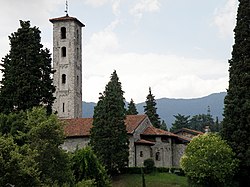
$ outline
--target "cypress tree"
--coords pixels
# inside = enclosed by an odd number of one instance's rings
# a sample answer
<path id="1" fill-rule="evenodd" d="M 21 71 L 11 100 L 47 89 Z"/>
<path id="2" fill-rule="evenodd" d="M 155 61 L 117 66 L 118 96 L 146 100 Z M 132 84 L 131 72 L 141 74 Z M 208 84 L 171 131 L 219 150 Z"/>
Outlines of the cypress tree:
<path id="1" fill-rule="evenodd" d="M 128 105 L 128 108 L 126 112 L 127 115 L 137 115 L 138 113 L 138 111 L 137 110 L 134 102 L 132 98 Z"/>
<path id="2" fill-rule="evenodd" d="M 90 143 L 93 149 L 96 154 L 101 160 L 110 174 L 114 174 L 120 171 L 120 169 L 126 166 L 128 162 L 128 139 L 127 134 L 126 127 L 124 122 L 126 114 L 125 104 L 121 84 L 117 75 L 116 71 L 114 71 L 108 84 L 106 85 L 105 90 L 101 95 L 97 104 L 94 110 L 94 116 L 93 127 L 91 130 L 91 134 Z"/>
<path id="3" fill-rule="evenodd" d="M 151 92 L 151 88 L 149 88 L 149 94 L 147 95 L 146 104 L 144 107 L 144 111 L 145 113 L 149 118 L 153 126 L 157 128 L 160 128 L 160 122 L 161 124 L 159 116 L 157 113 L 156 102 L 154 96 Z"/>
<path id="4" fill-rule="evenodd" d="M 232 57 L 229 61 L 229 87 L 227 91 L 227 95 L 224 101 L 225 106 L 224 109 L 224 117 L 222 131 L 222 135 L 227 141 L 232 148 L 236 155 L 240 160 L 240 164 L 238 173 L 236 177 L 239 182 L 240 186 L 243 186 L 250 183 L 250 139 L 250 71 L 250 5 L 249 0 L 240 0 L 238 9 L 236 26 L 234 30 L 235 34 L 235 43 L 233 46 Z"/>
<path id="5" fill-rule="evenodd" d="M 41 43 L 40 32 L 39 28 L 35 27 L 31 27 L 29 21 L 20 21 L 20 28 L 9 36 L 10 44 L 10 49 L 9 53 L 2 59 L 1 70 L 3 74 L 3 78 L 1 82 L 2 85 L 0 89 L 0 100 L 1 104 L 0 108 L 0 112 L 9 113 L 15 111 L 17 111 L 29 109 L 35 106 L 45 105 L 47 108 L 47 112 L 51 113 L 52 109 L 52 105 L 54 100 L 53 93 L 56 90 L 52 84 L 52 80 L 51 75 L 54 72 L 51 68 L 51 56 L 48 49 L 41 49 L 44 47 Z"/>

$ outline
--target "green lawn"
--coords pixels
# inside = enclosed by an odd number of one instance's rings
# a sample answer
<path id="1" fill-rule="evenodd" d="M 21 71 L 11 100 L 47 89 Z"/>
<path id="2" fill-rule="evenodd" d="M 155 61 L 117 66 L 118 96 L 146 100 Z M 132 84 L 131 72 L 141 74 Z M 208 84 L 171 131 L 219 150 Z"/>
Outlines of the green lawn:
<path id="1" fill-rule="evenodd" d="M 178 176 L 174 174 L 164 173 L 155 173 L 146 175 L 145 176 L 146 187 L 188 187 L 187 178 L 182 176 Z M 142 178 L 140 174 L 126 174 L 115 177 L 114 180 L 113 178 L 112 185 L 114 187 L 141 187 L 142 185 Z"/>

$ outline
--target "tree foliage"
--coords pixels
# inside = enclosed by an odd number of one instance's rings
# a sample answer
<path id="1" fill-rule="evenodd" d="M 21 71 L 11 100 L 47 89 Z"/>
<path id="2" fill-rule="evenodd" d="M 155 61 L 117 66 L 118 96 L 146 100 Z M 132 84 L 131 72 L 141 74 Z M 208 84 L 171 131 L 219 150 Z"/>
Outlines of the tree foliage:
<path id="1" fill-rule="evenodd" d="M 203 132 L 205 132 L 205 127 L 208 126 L 209 126 L 209 128 L 213 133 L 215 129 L 214 126 L 214 120 L 211 115 L 207 114 L 198 114 L 200 115 L 196 115 L 191 118 L 189 122 L 189 128 L 195 130 Z"/>
<path id="2" fill-rule="evenodd" d="M 250 71 L 250 31 L 249 27 L 250 19 L 250 5 L 248 0 L 240 0 L 238 9 L 236 26 L 234 30 L 235 34 L 235 43 L 233 46 L 232 57 L 229 61 L 229 87 L 224 102 L 225 105 L 224 110 L 224 116 L 222 132 L 223 137 L 229 144 L 233 149 L 236 154 L 237 158 L 241 159 L 240 166 L 240 170 L 237 176 L 237 179 L 240 183 L 240 187 L 250 183 L 250 139 Z"/>
<path id="3" fill-rule="evenodd" d="M 122 168 L 126 166 L 128 161 L 128 140 L 126 128 L 124 121 L 126 112 L 123 94 L 121 84 L 117 75 L 116 71 L 114 71 L 111 76 L 111 79 L 107 85 L 106 84 L 105 91 L 101 95 L 97 104 L 94 110 L 94 114 L 93 127 L 91 130 L 91 134 L 90 143 L 95 153 L 101 160 L 110 174 L 116 173 Z"/>
<path id="4" fill-rule="evenodd" d="M 52 80 L 51 75 L 55 71 L 52 71 L 51 66 L 51 56 L 48 49 L 42 49 L 40 34 L 40 30 L 36 27 L 31 27 L 29 21 L 20 21 L 20 28 L 9 36 L 10 44 L 10 51 L 2 60 L 3 63 L 1 64 L 2 68 L 3 78 L 1 82 L 0 95 L 0 112 L 9 113 L 15 111 L 19 111 L 33 108 L 35 106 L 39 106 L 43 105 L 47 107 L 47 112 L 50 113 L 52 112 L 52 105 L 54 100 L 53 93 L 55 91 L 55 87 L 52 84 Z"/>
<path id="5" fill-rule="evenodd" d="M 178 113 L 177 115 L 174 115 L 175 119 L 174 123 L 173 123 L 171 128 L 170 131 L 173 132 L 182 128 L 190 128 L 189 121 L 190 116 L 188 116 L 182 115 Z"/>
<path id="6" fill-rule="evenodd" d="M 137 110 L 134 102 L 132 98 L 128 105 L 128 108 L 126 112 L 127 115 L 137 115 L 138 113 L 138 111 Z"/>
<path id="7" fill-rule="evenodd" d="M 96 186 L 102 187 L 103 186 L 110 186 L 110 180 L 105 169 L 101 164 L 94 153 L 89 146 L 85 148 L 76 151 L 73 156 L 72 161 L 72 166 L 76 182 L 91 180 L 93 180 Z"/>
<path id="8" fill-rule="evenodd" d="M 238 161 L 234 157 L 235 155 L 229 145 L 223 140 L 221 138 L 218 134 L 209 133 L 195 137 L 194 137 L 188 145 L 186 149 L 184 154 L 181 159 L 181 166 L 185 173 L 192 183 L 200 185 L 217 187 L 230 186 L 232 181 L 232 176 L 237 172 L 236 168 L 237 168 Z"/>
<path id="9" fill-rule="evenodd" d="M 153 94 L 151 92 L 151 88 L 149 88 L 149 94 L 147 96 L 146 103 L 145 101 L 146 105 L 144 107 L 144 111 L 145 113 L 149 118 L 153 126 L 157 128 L 160 128 L 160 119 L 158 113 L 157 115 L 157 110 L 156 106 L 157 104 Z"/>
<path id="10" fill-rule="evenodd" d="M 10 136 L 0 136 L 0 186 L 4 186 L 13 185 L 17 187 L 30 186 L 39 186 L 40 184 L 40 180 L 39 176 L 40 174 L 37 163 L 35 162 L 35 158 L 37 154 L 36 150 L 32 150 L 28 145 L 19 146 L 15 143 L 13 138 Z"/>
<path id="11" fill-rule="evenodd" d="M 59 147 L 64 141 L 62 126 L 54 114 L 48 116 L 44 108 L 39 107 L 25 112 L 12 113 L 8 114 L 0 114 L 0 137 L 10 137 L 10 139 L 7 143 L 3 144 L 3 149 L 7 149 L 10 143 L 13 148 L 10 153 L 10 156 L 16 155 L 17 157 L 16 162 L 19 158 L 24 160 L 20 163 L 24 169 L 27 168 L 34 173 L 32 180 L 40 182 L 44 185 L 58 184 L 60 187 L 64 183 L 73 183 L 73 176 L 70 167 L 70 163 L 69 156 Z M 26 170 L 24 171 L 16 169 L 16 175 L 21 178 L 27 177 L 28 181 L 29 176 L 25 174 Z M 36 186 L 23 179 L 22 186 Z M 5 175 L 1 175 L 4 182 L 10 179 Z M 9 162 L 7 157 L 3 157 L 4 162 Z M 13 164 L 13 169 L 20 166 Z"/>

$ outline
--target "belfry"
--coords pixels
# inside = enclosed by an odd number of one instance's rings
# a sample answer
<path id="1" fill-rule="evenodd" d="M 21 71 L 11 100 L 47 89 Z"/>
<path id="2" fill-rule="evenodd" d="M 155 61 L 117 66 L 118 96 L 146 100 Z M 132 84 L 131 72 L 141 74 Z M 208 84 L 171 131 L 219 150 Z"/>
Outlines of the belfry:
<path id="1" fill-rule="evenodd" d="M 69 16 L 66 9 L 66 16 L 55 18 L 49 20 L 53 25 L 53 68 L 56 72 L 54 74 L 53 79 L 53 83 L 56 88 L 55 95 L 56 98 L 53 106 L 53 110 L 56 111 L 59 118 L 78 118 L 82 117 L 82 29 L 85 25 L 78 20 L 77 18 Z"/>

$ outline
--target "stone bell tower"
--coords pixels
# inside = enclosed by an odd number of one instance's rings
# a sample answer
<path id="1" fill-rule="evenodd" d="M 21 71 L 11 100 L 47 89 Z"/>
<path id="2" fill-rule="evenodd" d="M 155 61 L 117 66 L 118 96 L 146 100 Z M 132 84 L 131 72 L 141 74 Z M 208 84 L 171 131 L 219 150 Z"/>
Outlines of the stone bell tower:
<path id="1" fill-rule="evenodd" d="M 53 110 L 57 112 L 59 118 L 78 118 L 82 117 L 82 29 L 85 25 L 76 18 L 67 15 L 63 17 L 53 18 L 49 20 L 53 25 L 53 69 L 56 70 L 53 77 L 53 83 L 56 88 L 55 95 L 56 98 L 53 106 Z"/>

